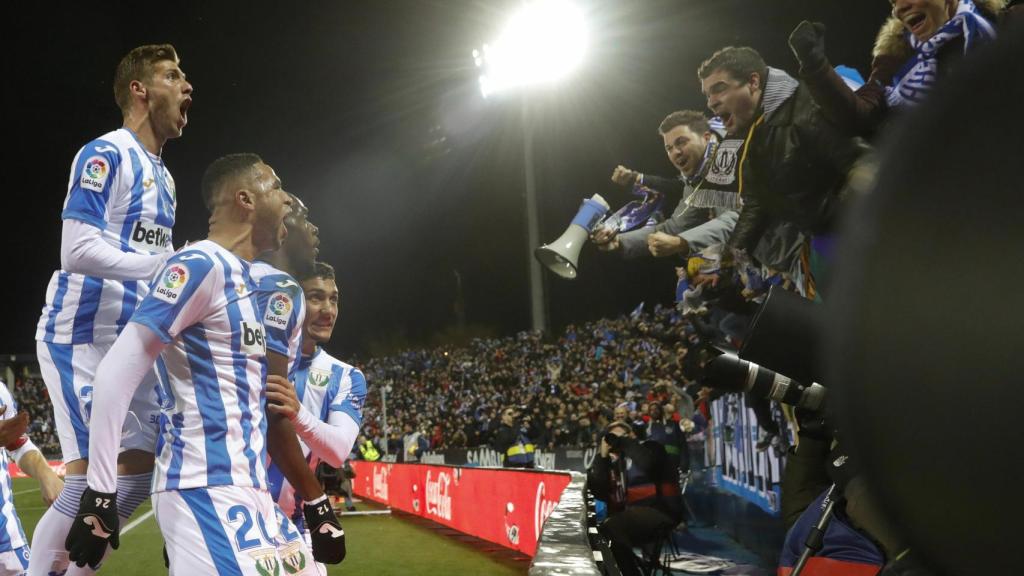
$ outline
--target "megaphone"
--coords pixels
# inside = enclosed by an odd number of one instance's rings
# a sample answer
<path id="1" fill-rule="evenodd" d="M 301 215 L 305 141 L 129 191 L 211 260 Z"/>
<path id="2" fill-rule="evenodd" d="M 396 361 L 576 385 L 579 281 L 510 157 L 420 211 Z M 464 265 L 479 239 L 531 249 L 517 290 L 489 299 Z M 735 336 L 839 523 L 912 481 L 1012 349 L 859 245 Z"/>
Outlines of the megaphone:
<path id="1" fill-rule="evenodd" d="M 560 277 L 567 279 L 572 279 L 576 278 L 579 254 L 584 244 L 595 227 L 609 210 L 610 206 L 598 193 L 589 198 L 585 199 L 573 220 L 562 235 L 553 242 L 537 248 L 534 253 L 539 262 Z"/>

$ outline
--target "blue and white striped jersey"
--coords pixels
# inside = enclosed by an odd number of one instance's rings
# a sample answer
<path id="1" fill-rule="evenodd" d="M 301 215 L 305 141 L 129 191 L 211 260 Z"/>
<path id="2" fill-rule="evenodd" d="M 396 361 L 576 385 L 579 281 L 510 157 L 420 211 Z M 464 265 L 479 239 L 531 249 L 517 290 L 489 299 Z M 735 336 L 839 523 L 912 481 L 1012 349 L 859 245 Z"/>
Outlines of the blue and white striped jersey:
<path id="1" fill-rule="evenodd" d="M 258 305 L 262 313 L 267 349 L 289 358 L 289 367 L 288 378 L 292 381 L 301 356 L 302 331 L 305 315 L 305 305 L 303 292 L 298 282 L 290 275 L 262 261 L 254 261 L 250 270 L 253 280 L 257 283 Z"/>
<path id="2" fill-rule="evenodd" d="M 324 422 L 328 422 L 332 413 L 346 414 L 361 428 L 363 407 L 367 392 L 366 379 L 360 370 L 333 357 L 318 347 L 312 357 L 302 357 L 294 381 L 297 395 L 302 405 Z M 268 474 L 271 494 L 285 515 L 291 517 L 301 510 L 300 502 L 293 488 L 276 465 L 272 461 Z M 318 459 L 313 458 L 308 447 L 300 438 L 299 442 L 312 469 L 318 464 Z"/>
<path id="3" fill-rule="evenodd" d="M 154 254 L 173 250 L 171 232 L 175 219 L 176 199 L 174 181 L 160 158 L 149 153 L 130 130 L 121 128 L 92 141 L 79 150 L 73 162 L 62 218 L 79 220 L 100 229 L 103 240 L 124 252 Z M 71 344 L 112 342 L 128 320 L 145 294 L 149 278 L 138 281 L 119 281 L 55 270 L 46 291 L 46 302 L 37 326 L 36 339 L 45 342 Z"/>
<path id="4" fill-rule="evenodd" d="M 9 469 L 8 451 L 0 448 L 0 553 L 11 551 L 26 545 L 27 541 L 19 519 L 14 506 L 13 487 Z M 5 420 L 12 418 L 18 413 L 17 406 L 10 392 L 4 383 L 0 380 L 0 406 L 6 407 L 0 419 Z"/>
<path id="5" fill-rule="evenodd" d="M 249 263 L 212 241 L 206 240 L 190 245 L 170 258 L 130 321 L 150 328 L 168 345 L 157 364 L 162 403 L 153 491 L 229 485 L 266 489 L 266 453 L 265 380 L 267 368 L 264 330 Z"/>

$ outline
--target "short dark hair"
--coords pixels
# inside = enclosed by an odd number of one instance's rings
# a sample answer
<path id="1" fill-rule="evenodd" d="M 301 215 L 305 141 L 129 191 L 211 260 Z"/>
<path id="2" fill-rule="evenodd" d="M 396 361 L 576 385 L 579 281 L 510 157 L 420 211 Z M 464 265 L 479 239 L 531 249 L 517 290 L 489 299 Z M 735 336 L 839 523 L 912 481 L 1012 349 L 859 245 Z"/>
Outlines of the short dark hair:
<path id="1" fill-rule="evenodd" d="M 145 45 L 134 48 L 122 58 L 116 69 L 113 85 L 113 89 L 115 100 L 123 115 L 127 115 L 131 108 L 132 101 L 129 86 L 132 81 L 146 81 L 153 72 L 153 65 L 164 60 L 172 61 L 177 64 L 179 60 L 175 48 L 169 44 L 160 44 L 158 45 Z"/>
<path id="2" fill-rule="evenodd" d="M 317 261 L 311 271 L 307 274 L 299 278 L 299 282 L 303 282 L 313 278 L 319 278 L 325 280 L 335 280 L 335 269 L 330 265 L 323 262 Z"/>
<path id="3" fill-rule="evenodd" d="M 710 130 L 707 117 L 702 112 L 694 110 L 683 110 L 672 112 L 664 118 L 658 128 L 659 134 L 663 135 L 675 128 L 679 126 L 688 126 L 695 134 L 702 135 Z"/>
<path id="4" fill-rule="evenodd" d="M 605 432 L 611 432 L 612 429 L 618 428 L 624 430 L 628 434 L 632 434 L 633 430 L 631 425 L 625 422 L 621 421 L 614 421 L 608 425 Z"/>
<path id="5" fill-rule="evenodd" d="M 702 63 L 698 70 L 699 79 L 703 80 L 718 70 L 725 70 L 732 78 L 743 82 L 747 82 L 751 74 L 755 73 L 760 76 L 762 89 L 767 78 L 767 65 L 759 53 L 751 47 L 740 47 L 728 46 L 715 52 L 706 60 Z"/>
<path id="6" fill-rule="evenodd" d="M 206 169 L 201 181 L 201 190 L 204 203 L 209 211 L 213 210 L 215 197 L 220 188 L 233 179 L 251 170 L 254 166 L 263 162 L 260 156 L 252 153 L 237 153 L 223 156 L 213 161 Z"/>

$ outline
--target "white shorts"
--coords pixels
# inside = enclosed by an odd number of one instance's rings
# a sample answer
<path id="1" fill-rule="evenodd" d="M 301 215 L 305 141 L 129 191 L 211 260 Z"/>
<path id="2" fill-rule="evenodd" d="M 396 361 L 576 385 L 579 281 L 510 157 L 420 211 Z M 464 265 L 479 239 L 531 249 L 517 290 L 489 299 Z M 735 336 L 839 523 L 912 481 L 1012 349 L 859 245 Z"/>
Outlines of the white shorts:
<path id="1" fill-rule="evenodd" d="M 29 546 L 26 545 L 19 548 L 0 553 L 0 576 L 20 576 L 26 574 L 28 569 L 30 554 Z"/>
<path id="2" fill-rule="evenodd" d="M 65 463 L 88 457 L 88 427 L 91 410 L 93 382 L 97 366 L 112 344 L 57 344 L 37 341 L 37 355 L 41 373 L 47 388 L 54 411 L 56 429 Z M 155 370 L 150 371 L 137 390 L 132 400 L 122 431 L 121 448 L 125 450 L 137 449 L 155 453 L 160 413 L 156 374 Z"/>
<path id="3" fill-rule="evenodd" d="M 278 551 L 284 565 L 284 574 L 291 576 L 326 576 L 326 566 L 313 560 L 311 541 L 308 530 L 301 530 L 288 518 L 284 514 L 279 507 L 275 506 L 279 526 Z"/>
<path id="4" fill-rule="evenodd" d="M 278 553 L 279 531 L 274 504 L 269 493 L 249 487 L 218 486 L 216 487 L 163 491 L 152 494 L 155 516 L 165 542 L 170 565 L 169 576 L 230 575 L 263 576 L 286 573 Z"/>

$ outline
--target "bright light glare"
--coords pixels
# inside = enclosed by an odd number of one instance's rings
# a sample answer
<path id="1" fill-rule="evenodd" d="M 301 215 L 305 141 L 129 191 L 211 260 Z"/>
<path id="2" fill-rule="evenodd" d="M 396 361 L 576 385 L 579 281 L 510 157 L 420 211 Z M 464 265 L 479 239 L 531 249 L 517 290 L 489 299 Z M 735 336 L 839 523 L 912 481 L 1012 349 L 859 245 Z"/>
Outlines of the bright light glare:
<path id="1" fill-rule="evenodd" d="M 587 43 L 587 32 L 581 10 L 568 0 L 537 0 L 527 3 L 511 17 L 498 39 L 492 45 L 485 44 L 482 51 L 474 50 L 472 54 L 477 65 L 485 70 L 479 79 L 481 91 L 485 98 L 494 93 L 523 86 L 552 82 L 562 78 L 579 66 L 583 58 Z"/>

